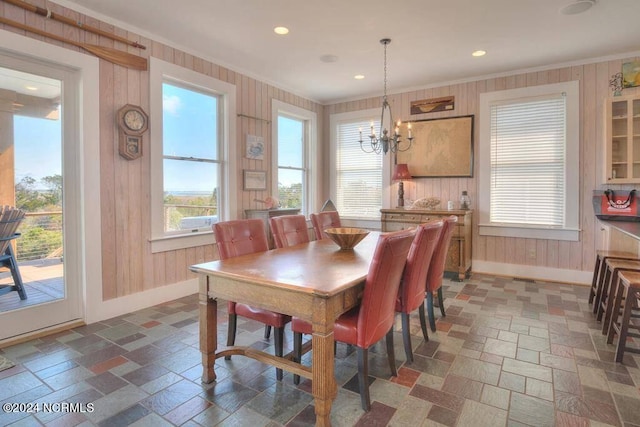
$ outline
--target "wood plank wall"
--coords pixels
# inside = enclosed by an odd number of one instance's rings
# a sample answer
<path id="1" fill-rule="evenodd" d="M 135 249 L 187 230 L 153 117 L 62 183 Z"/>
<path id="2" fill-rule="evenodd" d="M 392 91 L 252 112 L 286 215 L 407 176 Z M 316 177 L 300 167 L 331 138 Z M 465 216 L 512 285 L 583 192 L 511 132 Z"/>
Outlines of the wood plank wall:
<path id="1" fill-rule="evenodd" d="M 118 109 L 125 104 L 139 105 L 149 113 L 149 73 L 128 69 L 100 59 L 100 142 L 102 241 L 103 299 L 108 300 L 196 277 L 188 271 L 189 265 L 218 258 L 213 244 L 199 247 L 152 254 L 149 240 L 151 231 L 150 215 L 150 145 L 157 143 L 149 140 L 149 132 L 144 134 L 143 157 L 131 162 L 118 155 L 118 138 L 115 116 Z M 30 4 L 49 9 L 53 12 L 118 35 L 147 46 L 145 51 L 54 21 L 0 1 L 0 16 L 44 30 L 79 42 L 115 48 L 148 58 L 152 56 L 236 85 L 237 113 L 271 120 L 271 100 L 276 99 L 315 112 L 318 116 L 320 131 L 317 140 L 322 141 L 323 107 L 319 104 L 220 66 L 214 63 L 155 41 L 144 38 L 44 0 L 30 0 Z M 253 199 L 264 199 L 270 192 L 242 191 L 242 169 L 271 170 L 271 124 L 238 116 L 235 146 L 240 163 L 237 168 L 238 212 L 241 216 L 245 209 L 262 208 Z M 264 161 L 244 159 L 246 133 L 264 137 L 266 149 Z M 0 26 L 5 30 L 74 50 L 83 51 L 70 45 L 54 41 L 6 26 Z"/>
<path id="2" fill-rule="evenodd" d="M 481 80 L 447 86 L 394 94 L 388 97 L 396 118 L 405 121 L 468 115 L 475 114 L 474 151 L 474 178 L 421 178 L 404 182 L 405 198 L 414 200 L 431 196 L 440 197 L 444 204 L 448 200 L 458 201 L 462 190 L 468 190 L 475 212 L 473 226 L 473 259 L 491 262 L 588 271 L 593 268 L 596 248 L 601 249 L 604 244 L 599 225 L 594 215 L 591 202 L 592 190 L 610 187 L 602 185 L 603 172 L 605 99 L 611 95 L 609 81 L 612 75 L 621 71 L 622 63 L 634 58 L 608 61 Z M 580 224 L 582 230 L 579 242 L 485 236 L 480 236 L 478 232 L 478 189 L 479 111 L 479 95 L 485 92 L 562 82 L 578 80 L 580 85 Z M 410 102 L 451 95 L 455 97 L 455 111 L 415 115 L 410 115 Z M 331 114 L 380 107 L 380 97 L 328 105 L 325 109 L 325 132 L 329 131 L 329 118 Z M 624 89 L 624 94 L 640 93 L 640 88 Z"/>
<path id="3" fill-rule="evenodd" d="M 580 176 L 581 240 L 576 242 L 479 236 L 476 217 L 473 228 L 473 259 L 502 263 L 519 264 L 587 271 L 591 270 L 596 249 L 602 245 L 600 228 L 593 214 L 591 199 L 592 190 L 606 188 L 601 184 L 604 128 L 604 99 L 612 94 L 608 86 L 610 77 L 621 70 L 621 64 L 630 58 L 513 75 L 390 95 L 389 99 L 395 113 L 402 121 L 476 114 L 474 142 L 477 154 L 479 135 L 478 110 L 479 94 L 484 92 L 574 80 L 580 80 Z M 100 60 L 100 145 L 102 232 L 103 296 L 106 300 L 182 281 L 194 277 L 188 270 L 189 265 L 217 258 L 214 245 L 152 254 L 150 248 L 150 219 L 147 214 L 150 204 L 150 182 L 149 133 L 145 134 L 144 148 L 146 156 L 134 161 L 127 161 L 118 155 L 115 113 L 123 105 L 129 103 L 139 105 L 149 113 L 149 72 L 135 71 Z M 32 0 L 31 3 L 89 25 L 96 26 L 147 46 L 147 50 L 140 50 L 25 11 L 0 1 L 0 15 L 5 17 L 79 42 L 111 47 L 146 57 L 153 56 L 236 85 L 237 89 L 237 113 L 271 120 L 271 100 L 276 99 L 317 113 L 319 126 L 318 140 L 323 146 L 322 170 L 327 170 L 329 154 L 329 118 L 331 114 L 380 107 L 380 96 L 324 106 L 161 43 L 147 39 L 43 0 Z M 271 123 L 238 117 L 236 149 L 238 158 L 237 179 L 239 192 L 238 211 L 262 207 L 252 200 L 267 197 L 268 192 L 247 192 L 242 190 L 242 169 L 271 170 Z M 476 155 L 473 178 L 416 179 L 405 183 L 405 197 L 411 199 L 433 196 L 446 200 L 457 200 L 462 190 L 468 190 L 477 211 L 478 190 L 477 185 L 478 163 Z M 409 109 L 411 101 L 438 97 L 455 95 L 455 111 L 410 116 Z M 244 159 L 244 136 L 248 133 L 264 137 L 266 148 L 265 161 Z M 3 26 L 6 30 L 74 50 L 78 48 Z M 328 176 L 322 176 L 321 195 L 329 195 Z M 640 93 L 640 88 L 626 89 L 624 93 Z"/>

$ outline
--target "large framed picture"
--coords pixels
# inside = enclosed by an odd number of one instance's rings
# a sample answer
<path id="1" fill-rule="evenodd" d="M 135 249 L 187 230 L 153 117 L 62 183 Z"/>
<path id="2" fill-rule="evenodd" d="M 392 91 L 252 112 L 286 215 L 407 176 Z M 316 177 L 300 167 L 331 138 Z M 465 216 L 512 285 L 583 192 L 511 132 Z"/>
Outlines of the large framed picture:
<path id="1" fill-rule="evenodd" d="M 407 151 L 396 153 L 396 163 L 407 163 L 410 174 L 414 177 L 473 177 L 473 149 L 474 115 L 447 118 L 422 120 L 410 122 L 413 139 L 411 146 Z M 407 134 L 406 127 L 403 133 Z"/>
<path id="2" fill-rule="evenodd" d="M 252 170 L 243 170 L 243 174 L 244 190 L 266 190 L 266 171 Z"/>

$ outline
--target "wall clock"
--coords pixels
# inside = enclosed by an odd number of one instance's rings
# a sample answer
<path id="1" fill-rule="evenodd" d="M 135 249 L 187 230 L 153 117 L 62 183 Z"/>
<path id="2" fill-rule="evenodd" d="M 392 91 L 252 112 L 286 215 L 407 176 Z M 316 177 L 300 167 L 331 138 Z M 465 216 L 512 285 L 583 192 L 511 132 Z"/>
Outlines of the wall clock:
<path id="1" fill-rule="evenodd" d="M 142 155 L 142 135 L 148 128 L 148 116 L 141 107 L 129 104 L 126 104 L 118 110 L 117 117 L 117 123 L 119 127 L 119 154 L 123 157 L 129 160 L 134 160 L 138 158 Z"/>

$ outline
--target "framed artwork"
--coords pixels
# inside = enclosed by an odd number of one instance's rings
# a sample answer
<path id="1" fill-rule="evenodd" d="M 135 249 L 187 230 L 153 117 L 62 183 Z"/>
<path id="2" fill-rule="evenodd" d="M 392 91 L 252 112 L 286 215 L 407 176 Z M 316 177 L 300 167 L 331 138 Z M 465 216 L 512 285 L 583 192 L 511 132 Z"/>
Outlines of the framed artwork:
<path id="1" fill-rule="evenodd" d="M 252 170 L 243 170 L 243 176 L 244 190 L 266 190 L 266 171 Z"/>
<path id="2" fill-rule="evenodd" d="M 630 62 L 624 63 L 623 62 L 622 71 L 623 88 L 627 88 L 631 87 L 640 86 L 640 61 L 634 61 Z"/>
<path id="3" fill-rule="evenodd" d="M 246 134 L 246 153 L 245 157 L 249 159 L 260 160 L 264 160 L 264 138 L 261 136 Z"/>
<path id="4" fill-rule="evenodd" d="M 454 110 L 454 96 L 449 96 L 445 97 L 435 98 L 416 101 L 412 101 L 411 104 L 410 111 L 412 115 L 436 112 L 445 111 L 450 111 Z"/>
<path id="5" fill-rule="evenodd" d="M 396 153 L 396 163 L 406 163 L 412 176 L 417 178 L 424 177 L 473 177 L 473 149 L 474 115 L 447 118 L 423 120 L 410 122 L 412 134 L 414 138 L 411 147 L 406 151 Z M 406 128 L 402 134 L 407 134 Z"/>

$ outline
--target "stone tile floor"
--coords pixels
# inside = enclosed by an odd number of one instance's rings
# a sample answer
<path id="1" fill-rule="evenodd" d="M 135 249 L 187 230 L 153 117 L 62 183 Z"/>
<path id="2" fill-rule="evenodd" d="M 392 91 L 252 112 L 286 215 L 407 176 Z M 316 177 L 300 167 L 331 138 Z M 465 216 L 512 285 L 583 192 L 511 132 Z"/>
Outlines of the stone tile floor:
<path id="1" fill-rule="evenodd" d="M 336 376 L 340 387 L 332 411 L 333 426 L 607 426 L 640 426 L 640 356 L 627 354 L 623 364 L 612 363 L 614 346 L 607 345 L 587 303 L 588 287 L 542 282 L 531 282 L 476 275 L 462 283 L 445 280 L 446 317 L 438 319 L 438 329 L 426 343 L 422 341 L 417 315 L 411 320 L 416 361 L 406 364 L 399 331 L 395 336 L 398 378 L 390 377 L 382 342 L 370 352 L 372 411 L 362 412 L 357 387 L 355 350 L 339 344 L 336 357 Z M 0 350 L 18 365 L 0 373 L 0 402 L 5 403 L 93 403 L 93 411 L 77 404 L 75 413 L 58 406 L 58 411 L 33 413 L 0 413 L 0 425 L 109 426 L 221 425 L 226 426 L 311 426 L 315 420 L 309 379 L 294 387 L 290 373 L 277 383 L 274 368 L 240 356 L 216 361 L 217 382 L 207 385 L 200 384 L 201 369 L 198 342 L 197 299 L 195 295 L 98 323 Z M 238 343 L 272 351 L 272 341 L 264 340 L 262 324 L 239 321 Z M 221 341 L 226 333 L 226 313 L 219 313 Z M 285 345 L 292 348 L 291 332 L 287 330 Z"/>

